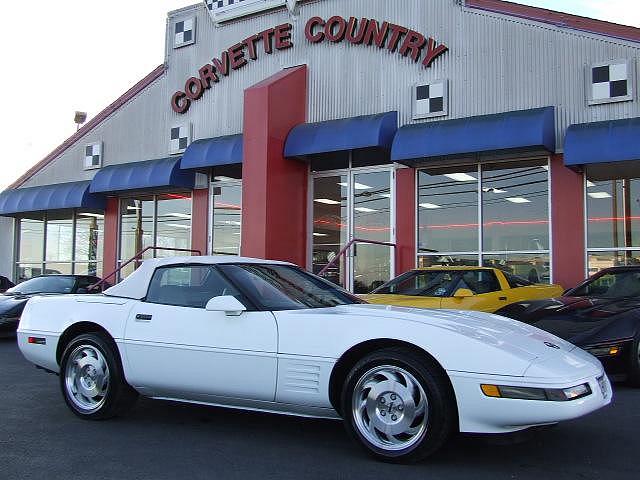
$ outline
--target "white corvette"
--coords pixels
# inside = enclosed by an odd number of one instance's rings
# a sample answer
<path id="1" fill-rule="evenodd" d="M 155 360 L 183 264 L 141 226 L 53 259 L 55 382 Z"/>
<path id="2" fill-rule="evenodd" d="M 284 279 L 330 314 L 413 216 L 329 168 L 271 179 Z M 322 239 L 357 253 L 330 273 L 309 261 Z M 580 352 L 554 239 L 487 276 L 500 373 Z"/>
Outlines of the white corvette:
<path id="1" fill-rule="evenodd" d="M 423 310 L 369 305 L 337 287 L 290 264 L 234 257 L 192 257 L 148 260 L 126 280 L 101 294 L 30 299 L 17 330 L 19 346 L 26 358 L 40 367 L 59 374 L 62 393 L 70 409 L 81 418 L 102 419 L 124 412 L 139 396 L 314 417 L 343 418 L 349 432 L 375 456 L 388 460 L 417 460 L 435 452 L 455 431 L 486 433 L 511 432 L 579 417 L 611 403 L 612 389 L 598 360 L 569 343 L 533 327 L 498 316 L 476 312 Z"/>

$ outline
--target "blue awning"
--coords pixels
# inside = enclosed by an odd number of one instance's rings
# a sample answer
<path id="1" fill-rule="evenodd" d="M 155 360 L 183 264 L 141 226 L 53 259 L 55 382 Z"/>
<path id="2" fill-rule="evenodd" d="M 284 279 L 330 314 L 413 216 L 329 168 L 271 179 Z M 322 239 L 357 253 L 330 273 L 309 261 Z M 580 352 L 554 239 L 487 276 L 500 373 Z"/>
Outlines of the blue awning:
<path id="1" fill-rule="evenodd" d="M 180 170 L 180 157 L 156 160 L 144 161 L 104 167 L 98 171 L 91 183 L 90 189 L 92 193 L 111 193 L 127 191 L 155 189 L 167 189 L 171 188 L 190 189 L 194 187 L 195 181 L 195 172 Z"/>
<path id="2" fill-rule="evenodd" d="M 399 129 L 394 141 L 391 156 L 393 161 L 414 165 L 427 158 L 457 156 L 482 153 L 500 153 L 510 151 L 522 151 L 545 150 L 555 153 L 555 107 L 545 107 L 536 109 L 467 118 L 407 125 Z"/>
<path id="3" fill-rule="evenodd" d="M 181 161 L 181 169 L 196 169 L 239 164 L 243 162 L 243 135 L 239 134 L 195 141 L 186 149 Z"/>
<path id="4" fill-rule="evenodd" d="M 104 211 L 106 199 L 101 195 L 94 195 L 89 192 L 91 181 L 85 181 L 44 186 L 13 189 L 0 193 L 0 215 L 10 216 L 23 213 L 69 209 L 81 209 L 97 211 Z"/>
<path id="5" fill-rule="evenodd" d="M 573 167 L 640 160 L 640 117 L 621 120 L 609 121 L 572 125 L 568 128 L 565 140 L 564 155 L 565 166 Z"/>
<path id="6" fill-rule="evenodd" d="M 308 155 L 371 148 L 390 149 L 397 130 L 397 111 L 381 114 L 299 125 L 292 130 L 287 138 L 284 153 L 285 157 L 303 157 Z"/>

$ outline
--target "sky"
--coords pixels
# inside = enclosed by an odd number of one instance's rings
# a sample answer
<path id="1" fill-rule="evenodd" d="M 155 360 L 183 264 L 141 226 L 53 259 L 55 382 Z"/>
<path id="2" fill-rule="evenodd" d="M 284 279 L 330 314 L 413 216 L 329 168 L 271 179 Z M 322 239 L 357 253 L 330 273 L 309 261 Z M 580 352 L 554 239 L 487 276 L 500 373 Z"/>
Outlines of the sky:
<path id="1" fill-rule="evenodd" d="M 0 170 L 0 190 L 5 188 L 29 168 L 75 132 L 74 115 L 75 110 L 86 111 L 90 119 L 148 73 L 163 62 L 166 15 L 168 11 L 194 4 L 197 0 L 113 0 L 100 2 L 83 0 L 66 0 L 62 2 L 17 2 L 3 2 L 3 18 L 12 20 L 3 24 L 5 40 L 0 43 L 0 57 L 3 63 L 0 85 L 3 98 L 0 119 L 0 141 L 4 152 Z M 521 0 L 522 3 L 640 27 L 640 0 Z"/>

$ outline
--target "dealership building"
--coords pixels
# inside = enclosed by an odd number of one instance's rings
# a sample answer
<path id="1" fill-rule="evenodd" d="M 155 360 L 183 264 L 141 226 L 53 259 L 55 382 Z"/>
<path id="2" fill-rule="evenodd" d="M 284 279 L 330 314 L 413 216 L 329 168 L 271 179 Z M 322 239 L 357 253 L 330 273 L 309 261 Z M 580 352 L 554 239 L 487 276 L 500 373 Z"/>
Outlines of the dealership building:
<path id="1" fill-rule="evenodd" d="M 209 0 L 168 14 L 164 62 L 0 194 L 2 272 L 18 280 L 45 273 L 91 273 L 106 276 L 147 246 L 287 260 L 319 273 L 363 293 L 409 268 L 434 265 L 486 265 L 499 267 L 533 281 L 562 283 L 567 288 L 606 266 L 640 263 L 640 29 L 494 0 Z M 145 257 L 176 254 L 171 250 L 148 250 Z M 117 276 L 127 275 L 136 264 L 128 264 Z"/>

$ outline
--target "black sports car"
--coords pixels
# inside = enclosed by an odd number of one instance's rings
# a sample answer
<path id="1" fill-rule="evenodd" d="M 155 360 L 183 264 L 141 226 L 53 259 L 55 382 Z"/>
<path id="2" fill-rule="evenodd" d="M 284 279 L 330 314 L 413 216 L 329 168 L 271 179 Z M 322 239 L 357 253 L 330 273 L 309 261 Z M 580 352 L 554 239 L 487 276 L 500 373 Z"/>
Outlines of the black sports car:
<path id="1" fill-rule="evenodd" d="M 640 387 L 640 266 L 609 268 L 601 271 L 573 289 L 564 293 L 562 297 L 545 300 L 519 302 L 504 307 L 495 313 L 519 320 L 554 334 L 584 349 L 600 359 L 608 373 L 614 376 L 623 375 L 635 386 Z"/>
<path id="2" fill-rule="evenodd" d="M 2 293 L 6 291 L 6 290 L 15 286 L 9 279 L 3 276 L 0 276 L 0 293 Z"/>
<path id="3" fill-rule="evenodd" d="M 52 275 L 36 277 L 25 281 L 7 290 L 4 294 L 0 294 L 0 337 L 8 337 L 15 336 L 20 317 L 27 302 L 32 296 L 39 295 L 79 294 L 88 293 L 98 293 L 90 288 L 101 280 L 95 276 L 75 275 Z"/>

